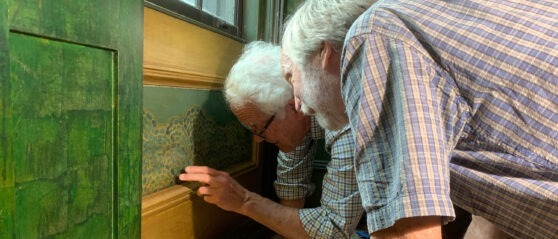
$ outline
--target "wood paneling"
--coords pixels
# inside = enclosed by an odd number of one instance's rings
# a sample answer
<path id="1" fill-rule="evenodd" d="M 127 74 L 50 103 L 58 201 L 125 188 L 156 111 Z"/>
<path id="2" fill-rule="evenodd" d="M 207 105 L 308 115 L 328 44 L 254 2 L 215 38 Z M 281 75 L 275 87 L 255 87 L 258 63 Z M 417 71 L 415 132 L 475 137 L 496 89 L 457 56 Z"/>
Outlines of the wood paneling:
<path id="1" fill-rule="evenodd" d="M 171 86 L 171 87 L 220 90 L 230 69 L 241 53 L 244 44 L 149 8 L 145 8 L 144 45 L 144 85 Z M 250 219 L 241 215 L 223 210 L 211 204 L 206 203 L 196 195 L 192 186 L 175 185 L 143 197 L 142 204 L 142 238 L 147 239 L 172 238 L 223 238 L 224 233 L 228 232 Z M 259 145 L 253 141 L 251 157 L 229 166 L 222 170 L 230 173 L 235 179 L 249 190 L 257 193 L 261 192 L 261 169 L 259 165 Z M 177 104 L 174 100 L 168 104 Z"/>
<path id="2" fill-rule="evenodd" d="M 234 40 L 149 8 L 145 8 L 144 45 L 144 84 L 211 89 L 220 89 L 229 70 L 241 53 L 244 44 Z"/>
<path id="3" fill-rule="evenodd" d="M 252 220 L 244 216 L 231 212 L 225 211 L 211 204 L 205 202 L 194 193 L 197 188 L 196 184 L 190 183 L 191 184 L 177 185 L 173 186 L 147 196 L 143 198 L 142 209 L 142 239 L 161 239 L 159 238 L 171 239 L 229 238 L 223 236 L 243 224 Z M 258 193 L 261 187 L 260 176 L 260 169 L 247 172 L 237 172 L 236 179 L 249 190 Z"/>

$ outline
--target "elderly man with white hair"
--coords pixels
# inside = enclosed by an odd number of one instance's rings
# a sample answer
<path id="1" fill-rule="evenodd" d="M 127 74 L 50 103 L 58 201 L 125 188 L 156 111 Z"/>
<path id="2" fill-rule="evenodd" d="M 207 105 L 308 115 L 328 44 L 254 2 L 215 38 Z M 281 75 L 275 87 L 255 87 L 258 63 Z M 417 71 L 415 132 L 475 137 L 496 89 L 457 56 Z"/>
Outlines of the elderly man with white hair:
<path id="1" fill-rule="evenodd" d="M 288 238 L 349 238 L 355 233 L 355 229 L 363 213 L 352 162 L 354 149 L 349 127 L 336 131 L 325 131 L 326 150 L 331 156 L 323 182 L 322 189 L 321 206 L 314 208 L 302 208 L 305 199 L 312 191 L 310 180 L 311 168 L 318 139 L 324 138 L 324 130 L 311 118 L 295 110 L 292 88 L 282 77 L 280 63 L 280 47 L 257 40 L 247 45 L 242 55 L 232 68 L 225 82 L 225 97 L 232 111 L 243 125 L 252 131 L 257 141 L 265 141 L 275 144 L 281 151 L 278 156 L 277 178 L 275 185 L 277 193 L 281 200 L 281 205 L 244 188 L 226 173 L 206 167 L 190 166 L 185 168 L 185 173 L 178 177 L 185 181 L 197 181 L 203 184 L 197 192 L 206 202 L 215 204 L 225 210 L 236 212 L 249 217 Z"/>
<path id="2" fill-rule="evenodd" d="M 306 0 L 287 24 L 283 39 L 283 60 L 286 65 L 296 65 L 300 71 L 284 69 L 284 76 L 293 86 L 297 108 L 316 117 L 323 127 L 334 130 L 350 124 L 355 142 L 355 162 L 357 182 L 367 216 L 369 233 L 378 238 L 441 238 L 441 225 L 454 219 L 452 203 L 495 224 L 499 229 L 517 238 L 555 238 L 558 233 L 558 67 L 558 5 L 555 1 L 512 1 L 504 0 L 490 1 L 380 0 L 361 15 L 357 9 L 367 4 L 359 0 Z"/>

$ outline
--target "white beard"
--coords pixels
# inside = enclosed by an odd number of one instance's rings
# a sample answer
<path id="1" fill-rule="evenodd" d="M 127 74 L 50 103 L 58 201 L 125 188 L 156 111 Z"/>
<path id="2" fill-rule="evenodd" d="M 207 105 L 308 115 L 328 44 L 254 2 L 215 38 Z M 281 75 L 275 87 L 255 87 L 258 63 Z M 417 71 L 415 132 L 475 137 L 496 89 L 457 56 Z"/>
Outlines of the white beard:
<path id="1" fill-rule="evenodd" d="M 348 118 L 345 112 L 345 107 L 341 96 L 340 83 L 339 77 L 330 74 L 314 67 L 310 63 L 302 69 L 302 77 L 300 95 L 302 112 L 307 115 L 314 115 L 320 125 L 324 128 L 330 130 L 338 130 L 344 127 L 348 122 Z"/>

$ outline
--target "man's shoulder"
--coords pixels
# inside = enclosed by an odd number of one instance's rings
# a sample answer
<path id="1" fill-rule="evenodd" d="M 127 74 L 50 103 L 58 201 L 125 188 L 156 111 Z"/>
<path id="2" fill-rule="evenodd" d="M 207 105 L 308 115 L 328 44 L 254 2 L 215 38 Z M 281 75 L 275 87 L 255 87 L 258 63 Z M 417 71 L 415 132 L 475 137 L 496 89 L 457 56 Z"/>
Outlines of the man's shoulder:
<path id="1" fill-rule="evenodd" d="M 398 18 L 397 14 L 395 14 L 397 7 L 398 9 L 401 1 L 385 0 L 380 0 L 371 6 L 365 11 L 354 21 L 349 30 L 346 36 L 346 40 L 364 34 L 368 34 L 375 33 L 381 29 L 386 29 L 391 23 L 392 25 L 393 20 Z"/>

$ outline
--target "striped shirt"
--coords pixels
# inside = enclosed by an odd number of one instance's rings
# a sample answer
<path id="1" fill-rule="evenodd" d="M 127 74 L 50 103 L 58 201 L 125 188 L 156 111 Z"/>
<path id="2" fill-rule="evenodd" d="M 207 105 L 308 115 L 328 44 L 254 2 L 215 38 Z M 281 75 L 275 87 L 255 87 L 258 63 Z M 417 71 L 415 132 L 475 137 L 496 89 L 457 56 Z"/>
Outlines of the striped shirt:
<path id="1" fill-rule="evenodd" d="M 304 228 L 308 235 L 313 238 L 349 238 L 354 231 L 363 213 L 359 194 L 354 173 L 353 160 L 354 144 L 349 126 L 339 131 L 325 131 L 325 149 L 331 156 L 331 160 L 327 166 L 327 170 L 322 182 L 321 206 L 316 208 L 307 208 L 299 210 L 299 217 Z M 312 163 L 291 163 L 293 162 L 312 161 L 315 151 L 315 141 L 323 137 L 323 131 L 313 117 L 310 135 L 312 142 L 307 141 L 292 152 L 288 154 L 280 152 L 278 166 L 278 179 L 275 184 L 277 193 L 281 198 L 298 199 L 294 196 L 308 195 L 309 182 L 311 170 L 308 166 Z M 295 165 L 302 166 L 305 170 L 285 170 L 282 161 L 292 162 L 288 165 Z M 291 187 L 276 187 L 279 185 L 291 185 Z M 291 175 L 284 172 L 298 172 Z M 278 184 L 282 181 L 292 182 Z M 300 172 L 307 172 L 306 176 Z M 296 178 L 305 178 L 301 181 Z M 282 189 L 288 193 L 281 192 Z M 313 151 L 307 148 L 314 148 Z M 322 131 L 321 135 L 317 132 Z"/>
<path id="2" fill-rule="evenodd" d="M 356 175 L 370 232 L 389 227 L 399 218 L 435 215 L 442 216 L 446 222 L 454 218 L 452 202 L 463 209 L 492 221 L 501 229 L 517 238 L 554 238 L 558 232 L 558 4 L 555 0 L 529 1 L 510 0 L 500 1 L 445 1 L 423 0 L 408 1 L 384 0 L 374 5 L 356 20 L 347 34 L 342 59 L 342 92 L 354 137 Z"/>

